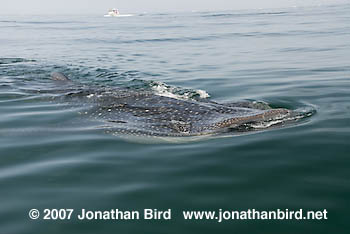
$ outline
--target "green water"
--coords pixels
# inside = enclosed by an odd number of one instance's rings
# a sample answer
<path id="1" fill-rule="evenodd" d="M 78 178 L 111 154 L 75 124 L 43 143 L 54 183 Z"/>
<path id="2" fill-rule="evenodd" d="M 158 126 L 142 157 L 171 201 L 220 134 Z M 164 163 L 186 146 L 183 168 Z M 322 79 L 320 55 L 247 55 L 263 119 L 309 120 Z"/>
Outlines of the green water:
<path id="1" fill-rule="evenodd" d="M 0 208 L 0 233 L 217 233 L 348 233 L 349 228 L 350 164 L 350 48 L 349 5 L 275 10 L 210 13 L 212 12 L 134 16 L 116 20 L 92 16 L 46 18 L 39 16 L 28 17 L 4 16 L 0 17 Z M 317 113 L 299 124 L 236 136 L 177 143 L 143 143 L 131 141 L 106 133 L 94 120 L 80 116 L 81 106 L 52 100 L 54 83 L 48 79 L 51 71 L 63 71 L 75 81 L 87 85 L 95 85 L 133 87 L 154 81 L 194 90 L 206 90 L 214 101 L 259 100 L 278 106 L 295 109 L 311 105 Z M 220 223 L 215 220 L 185 220 L 182 214 L 183 210 L 216 211 L 220 209 L 244 211 L 249 209 L 264 210 L 283 210 L 328 211 L 327 220 L 226 220 Z M 141 212 L 147 208 L 172 211 L 171 220 L 80 220 L 75 217 L 81 209 L 96 210 L 120 209 Z M 71 220 L 43 220 L 44 209 L 75 209 Z M 31 220 L 27 213 L 34 208 L 41 212 L 39 219 Z"/>

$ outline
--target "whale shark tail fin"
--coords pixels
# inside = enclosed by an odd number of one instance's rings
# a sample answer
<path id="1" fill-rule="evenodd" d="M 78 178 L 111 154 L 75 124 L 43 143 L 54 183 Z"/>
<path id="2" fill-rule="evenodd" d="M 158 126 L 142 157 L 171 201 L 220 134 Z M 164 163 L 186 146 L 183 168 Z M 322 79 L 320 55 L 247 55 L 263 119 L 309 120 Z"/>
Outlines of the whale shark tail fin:
<path id="1" fill-rule="evenodd" d="M 58 72 L 54 72 L 52 73 L 51 74 L 51 79 L 57 81 L 70 81 L 70 80 L 67 76 L 62 73 Z"/>

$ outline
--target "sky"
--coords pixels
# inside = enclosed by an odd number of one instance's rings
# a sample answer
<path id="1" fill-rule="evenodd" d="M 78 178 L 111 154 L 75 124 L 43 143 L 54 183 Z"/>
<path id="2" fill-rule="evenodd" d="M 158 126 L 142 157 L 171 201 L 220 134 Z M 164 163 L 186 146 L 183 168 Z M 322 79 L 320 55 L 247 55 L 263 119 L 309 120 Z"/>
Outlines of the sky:
<path id="1" fill-rule="evenodd" d="M 350 0 L 1 0 L 0 15 L 13 14 L 104 14 L 111 8 L 118 8 L 121 13 L 164 12 L 191 11 L 205 11 L 209 10 L 213 11 L 226 10 L 255 9 L 280 8 L 298 6 L 322 5 L 343 2 L 349 2 Z"/>

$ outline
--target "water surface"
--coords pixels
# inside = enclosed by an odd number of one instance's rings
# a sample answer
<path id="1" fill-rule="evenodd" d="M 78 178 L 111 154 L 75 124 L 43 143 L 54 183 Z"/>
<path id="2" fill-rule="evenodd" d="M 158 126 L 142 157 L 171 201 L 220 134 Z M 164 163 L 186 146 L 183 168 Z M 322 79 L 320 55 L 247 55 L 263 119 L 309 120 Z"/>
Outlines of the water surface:
<path id="1" fill-rule="evenodd" d="M 132 17 L 106 18 L 99 16 L 0 16 L 0 29 L 0 221 L 1 231 L 5 233 L 160 233 L 212 233 L 217 231 L 249 233 L 347 233 L 349 200 L 350 128 L 350 28 L 349 5 L 286 9 L 137 15 Z M 137 88 L 162 84 L 179 94 L 204 90 L 214 101 L 257 100 L 292 109 L 311 105 L 318 113 L 302 124 L 251 134 L 183 143 L 144 144 L 125 140 L 97 128 L 94 120 L 79 116 L 80 107 L 64 102 L 52 102 L 56 86 L 48 77 L 53 70 L 63 72 L 76 82 L 89 86 L 124 87 Z M 29 220 L 28 211 L 33 208 L 63 208 L 107 210 L 114 208 L 129 210 L 141 210 L 145 208 L 172 209 L 174 217 L 169 221 L 61 221 Z M 329 220 L 277 221 L 228 221 L 221 223 L 213 221 L 185 221 L 181 216 L 182 209 L 217 210 L 221 208 L 229 210 L 257 209 L 262 210 L 283 209 L 328 210 Z"/>

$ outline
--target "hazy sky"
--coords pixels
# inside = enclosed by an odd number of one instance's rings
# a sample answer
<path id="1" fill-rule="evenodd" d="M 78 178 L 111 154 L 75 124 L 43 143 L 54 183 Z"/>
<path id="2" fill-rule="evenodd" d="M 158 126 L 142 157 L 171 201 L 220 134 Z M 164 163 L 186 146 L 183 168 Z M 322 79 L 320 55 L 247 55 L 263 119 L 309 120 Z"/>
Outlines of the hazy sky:
<path id="1" fill-rule="evenodd" d="M 350 1 L 350 0 L 1 0 L 0 14 L 76 14 L 82 14 L 86 13 L 91 14 L 104 14 L 110 8 L 116 7 L 123 13 L 175 11 L 188 11 L 195 10 L 199 11 L 208 10 L 228 10 L 245 9 L 268 8 L 286 7 L 312 5 L 326 4 Z"/>

